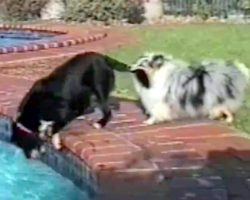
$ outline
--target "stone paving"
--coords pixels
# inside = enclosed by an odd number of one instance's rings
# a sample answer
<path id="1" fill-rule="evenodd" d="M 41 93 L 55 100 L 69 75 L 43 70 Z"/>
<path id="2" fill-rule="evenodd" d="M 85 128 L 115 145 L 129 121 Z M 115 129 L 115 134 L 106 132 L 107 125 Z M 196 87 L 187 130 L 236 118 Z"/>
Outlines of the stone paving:
<path id="1" fill-rule="evenodd" d="M 67 165 L 72 165 L 67 169 L 70 174 L 73 167 L 84 169 L 84 173 L 79 171 L 75 174 L 79 177 L 83 176 L 87 182 L 92 185 L 96 193 L 93 198 L 104 200 L 167 200 L 250 200 L 250 141 L 246 135 L 224 124 L 203 119 L 195 121 L 183 121 L 146 127 L 142 122 L 144 118 L 133 102 L 121 101 L 119 110 L 113 110 L 113 119 L 104 130 L 96 130 L 91 127 L 91 121 L 99 117 L 98 112 L 88 115 L 86 120 L 75 120 L 61 132 L 64 147 L 61 153 L 56 153 L 63 155 L 70 155 L 75 161 L 68 161 Z M 0 55 L 1 66 L 0 71 L 0 110 L 3 115 L 15 118 L 16 108 L 25 93 L 36 79 L 47 74 L 56 66 L 67 59 L 64 52 L 71 53 L 89 50 L 104 51 L 106 47 L 111 49 L 116 46 L 112 41 L 121 36 L 114 33 L 114 38 L 103 39 L 108 41 L 100 41 L 89 44 L 60 49 L 53 49 L 41 52 L 30 52 L 30 55 L 25 55 L 20 62 L 21 53 L 15 63 L 6 55 Z M 49 59 L 45 62 L 38 57 L 44 54 L 51 56 L 58 56 L 58 59 Z M 118 43 L 133 41 L 125 37 Z M 24 58 L 30 59 L 34 59 L 26 63 Z M 56 163 L 60 165 L 58 156 Z"/>

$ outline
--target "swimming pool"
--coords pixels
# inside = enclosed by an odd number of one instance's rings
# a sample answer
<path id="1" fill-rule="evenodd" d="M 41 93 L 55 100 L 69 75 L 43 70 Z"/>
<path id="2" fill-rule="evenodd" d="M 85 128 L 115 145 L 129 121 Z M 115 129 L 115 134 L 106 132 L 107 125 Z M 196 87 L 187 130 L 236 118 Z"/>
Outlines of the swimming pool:
<path id="1" fill-rule="evenodd" d="M 88 33 L 82 34 L 77 34 L 73 31 L 71 32 L 64 28 L 60 27 L 56 29 L 53 27 L 40 27 L 33 25 L 18 25 L 4 24 L 0 24 L 0 54 L 21 53 L 23 52 L 43 50 L 51 48 L 59 48 L 88 43 L 95 41 L 100 40 L 107 37 L 107 33 L 99 32 Z"/>
<path id="2" fill-rule="evenodd" d="M 58 34 L 46 32 L 34 32 L 22 30 L 0 30 L 0 48 L 5 47 L 10 47 L 15 46 L 15 47 L 32 44 L 37 44 L 50 41 Z"/>
<path id="3" fill-rule="evenodd" d="M 64 178 L 45 165 L 38 161 L 27 160 L 24 156 L 21 150 L 10 144 L 0 141 L 0 200 L 66 200 L 88 200 L 87 193 L 81 191 L 76 187 L 68 180 Z"/>

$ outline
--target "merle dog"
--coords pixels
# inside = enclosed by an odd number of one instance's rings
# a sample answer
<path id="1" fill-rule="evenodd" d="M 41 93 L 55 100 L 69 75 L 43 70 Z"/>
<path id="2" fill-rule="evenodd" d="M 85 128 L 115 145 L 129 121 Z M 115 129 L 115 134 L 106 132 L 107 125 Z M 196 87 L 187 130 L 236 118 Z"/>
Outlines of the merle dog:
<path id="1" fill-rule="evenodd" d="M 141 56 L 132 67 L 131 71 L 133 74 L 135 88 L 141 102 L 141 106 L 143 111 L 147 116 L 146 124 L 150 125 L 164 122 L 168 122 L 185 118 L 194 118 L 207 117 L 214 120 L 219 119 L 224 119 L 226 123 L 231 124 L 236 113 L 242 104 L 246 90 L 250 81 L 250 71 L 245 64 L 239 61 L 213 60 L 204 60 L 193 63 L 189 63 L 175 58 L 169 55 L 162 53 L 149 53 Z"/>

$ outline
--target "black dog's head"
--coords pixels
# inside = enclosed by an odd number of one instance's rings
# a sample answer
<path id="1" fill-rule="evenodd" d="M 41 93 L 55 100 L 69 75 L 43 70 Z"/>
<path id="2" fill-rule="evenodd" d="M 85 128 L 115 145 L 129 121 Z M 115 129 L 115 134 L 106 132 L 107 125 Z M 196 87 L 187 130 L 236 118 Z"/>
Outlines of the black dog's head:
<path id="1" fill-rule="evenodd" d="M 130 71 L 135 74 L 135 75 L 137 79 L 142 85 L 143 87 L 150 88 L 150 80 L 152 76 L 153 78 L 154 73 L 158 70 L 163 66 L 166 59 L 164 55 L 162 54 L 155 54 L 151 53 L 153 54 L 146 54 L 140 57 L 137 61 L 132 67 Z"/>
<path id="2" fill-rule="evenodd" d="M 36 159 L 40 156 L 40 153 L 44 151 L 43 147 L 43 143 L 41 139 L 39 138 L 38 134 L 33 133 L 23 127 L 19 124 L 17 123 L 13 123 L 12 128 L 12 133 L 11 142 L 18 146 L 18 147 L 22 149 L 27 158 L 31 158 Z"/>

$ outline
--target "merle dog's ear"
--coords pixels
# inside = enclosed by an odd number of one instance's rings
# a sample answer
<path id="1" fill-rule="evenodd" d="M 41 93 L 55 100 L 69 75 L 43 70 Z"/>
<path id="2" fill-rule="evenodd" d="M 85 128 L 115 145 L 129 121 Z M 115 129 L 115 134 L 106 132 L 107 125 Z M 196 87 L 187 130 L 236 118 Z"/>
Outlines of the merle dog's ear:
<path id="1" fill-rule="evenodd" d="M 140 69 L 136 69 L 131 72 L 134 73 L 137 79 L 141 84 L 142 86 L 146 88 L 150 88 L 150 83 L 149 78 L 146 72 L 144 71 L 146 70 Z"/>
<path id="2" fill-rule="evenodd" d="M 163 55 L 159 54 L 156 55 L 155 54 L 152 60 L 152 63 L 151 64 L 153 68 L 160 68 L 164 63 L 165 59 Z"/>

